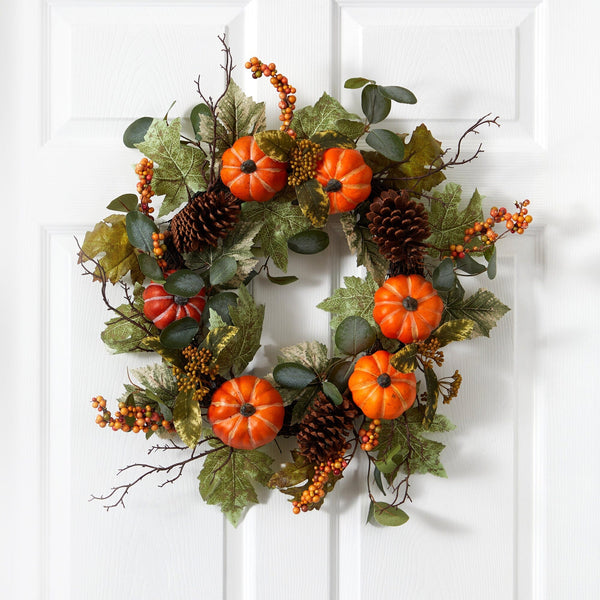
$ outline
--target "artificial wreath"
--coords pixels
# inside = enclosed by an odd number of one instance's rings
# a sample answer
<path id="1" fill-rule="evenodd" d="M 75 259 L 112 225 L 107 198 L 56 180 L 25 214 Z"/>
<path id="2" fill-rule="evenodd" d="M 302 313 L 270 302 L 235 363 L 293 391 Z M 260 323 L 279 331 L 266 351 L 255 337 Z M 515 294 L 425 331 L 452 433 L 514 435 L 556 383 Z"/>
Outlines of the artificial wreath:
<path id="1" fill-rule="evenodd" d="M 145 155 L 136 166 L 138 194 L 122 194 L 106 207 L 114 212 L 86 233 L 78 255 L 84 272 L 100 283 L 103 300 L 113 315 L 100 335 L 111 351 L 156 353 L 158 361 L 132 371 L 113 414 L 102 396 L 92 398 L 99 427 L 160 438 L 147 452 L 177 453 L 177 458 L 165 466 L 136 463 L 121 469 L 132 478 L 99 497 L 108 509 L 121 504 L 134 485 L 151 475 L 162 475 L 161 485 L 177 480 L 190 462 L 203 461 L 198 477 L 200 494 L 208 504 L 218 504 L 231 522 L 237 525 L 245 508 L 257 501 L 256 484 L 289 494 L 294 514 L 319 509 L 359 452 L 366 455 L 370 521 L 399 526 L 409 518 L 400 507 L 409 499 L 409 480 L 416 472 L 447 476 L 439 458 L 444 445 L 427 437 L 428 432 L 448 432 L 455 426 L 436 409 L 456 397 L 462 380 L 458 370 L 442 376 L 443 348 L 450 343 L 485 335 L 509 309 L 485 288 L 467 296 L 460 276 L 496 275 L 496 243 L 508 234 L 522 234 L 531 221 L 527 199 L 510 210 L 493 207 L 485 218 L 477 190 L 463 207 L 460 185 L 445 183 L 445 170 L 475 160 L 482 148 L 465 157 L 460 143 L 484 125 L 498 125 L 498 118 L 482 117 L 461 136 L 452 156 L 422 123 L 409 136 L 373 126 L 387 118 L 393 102 L 412 105 L 417 100 L 411 91 L 360 77 L 347 80 L 344 87 L 361 91 L 362 117 L 349 112 L 325 92 L 315 105 L 296 110 L 296 89 L 274 66 L 253 58 L 245 64 L 255 78 L 266 77 L 279 94 L 280 130 L 266 130 L 265 103 L 254 103 L 232 79 L 233 64 L 229 47 L 222 36 L 225 87 L 218 100 L 204 95 L 198 79 L 196 86 L 202 102 L 190 111 L 191 134 L 183 134 L 181 119 L 143 117 L 133 122 L 124 133 L 124 143 Z M 331 313 L 332 354 L 322 342 L 310 341 L 283 348 L 271 373 L 261 378 L 245 371 L 259 347 L 265 308 L 254 301 L 249 283 L 259 275 L 278 285 L 293 284 L 297 276 L 271 274 L 270 263 L 287 273 L 288 251 L 314 255 L 328 247 L 327 221 L 334 214 L 366 276 L 351 276 L 317 307 Z M 283 437 L 296 441 L 290 456 L 276 461 L 263 447 Z M 108 283 L 121 285 L 125 302 L 114 307 L 107 294 Z M 155 218 L 153 197 L 163 196 Z"/>

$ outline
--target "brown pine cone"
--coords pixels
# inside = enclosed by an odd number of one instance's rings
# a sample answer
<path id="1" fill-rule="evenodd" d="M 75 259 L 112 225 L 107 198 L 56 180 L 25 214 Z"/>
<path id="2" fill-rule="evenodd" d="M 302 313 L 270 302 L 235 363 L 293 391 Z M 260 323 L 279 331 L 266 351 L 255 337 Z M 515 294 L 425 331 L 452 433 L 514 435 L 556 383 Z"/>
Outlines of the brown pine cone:
<path id="1" fill-rule="evenodd" d="M 373 239 L 378 245 L 383 256 L 392 262 L 391 269 L 395 274 L 403 273 L 408 274 L 416 273 L 423 274 L 423 257 L 426 247 L 425 241 L 431 234 L 427 212 L 421 203 L 410 199 L 409 193 L 404 189 L 399 193 L 394 190 L 385 190 L 371 203 L 367 218 Z"/>
<path id="2" fill-rule="evenodd" d="M 183 209 L 172 218 L 170 227 L 174 244 L 177 251 L 181 254 L 198 250 L 206 246 L 216 246 L 219 239 L 225 237 L 238 220 L 240 212 L 240 202 L 228 191 L 217 190 L 209 192 L 198 192 Z"/>
<path id="3" fill-rule="evenodd" d="M 300 453 L 312 463 L 317 464 L 325 462 L 330 458 L 336 458 L 344 447 L 347 434 L 352 428 L 354 420 L 360 412 L 349 398 L 345 396 L 343 404 L 339 406 L 334 405 L 323 393 L 319 392 L 315 401 L 300 423 L 297 438 Z"/>

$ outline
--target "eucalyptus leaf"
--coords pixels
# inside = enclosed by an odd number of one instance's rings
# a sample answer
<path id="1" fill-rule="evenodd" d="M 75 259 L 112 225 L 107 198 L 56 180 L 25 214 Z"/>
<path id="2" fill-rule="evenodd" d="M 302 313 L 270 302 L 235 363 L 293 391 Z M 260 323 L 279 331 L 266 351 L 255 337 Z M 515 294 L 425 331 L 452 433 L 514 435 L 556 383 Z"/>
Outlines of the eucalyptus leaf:
<path id="1" fill-rule="evenodd" d="M 409 520 L 409 516 L 401 509 L 388 503 L 379 501 L 374 503 L 374 507 L 373 518 L 380 524 L 386 526 L 400 526 L 404 524 Z"/>
<path id="2" fill-rule="evenodd" d="M 472 258 L 469 254 L 465 254 L 464 258 L 456 258 L 456 265 L 458 269 L 470 275 L 476 275 L 482 273 L 486 270 L 486 267 Z"/>
<path id="3" fill-rule="evenodd" d="M 298 277 L 289 275 L 287 276 L 273 276 L 267 273 L 267 277 L 269 281 L 277 285 L 287 285 L 298 281 Z"/>
<path id="4" fill-rule="evenodd" d="M 157 260 L 151 256 L 147 254 L 139 254 L 137 258 L 141 270 L 144 275 L 149 278 L 155 282 L 164 282 L 164 277 L 163 273 L 161 269 L 158 265 Z"/>
<path id="5" fill-rule="evenodd" d="M 142 117 L 131 123 L 126 129 L 123 135 L 123 142 L 126 147 L 131 148 L 135 148 L 137 144 L 143 142 L 145 136 L 149 128 L 153 121 L 153 117 Z"/>
<path id="6" fill-rule="evenodd" d="M 337 406 L 341 405 L 343 402 L 343 397 L 335 384 L 329 381 L 324 381 L 322 384 L 323 393 Z"/>
<path id="7" fill-rule="evenodd" d="M 456 280 L 456 276 L 454 270 L 454 263 L 452 259 L 448 257 L 443 260 L 436 268 L 433 273 L 432 284 L 437 291 L 449 291 L 454 287 Z"/>
<path id="8" fill-rule="evenodd" d="M 126 216 L 126 229 L 128 238 L 131 245 L 148 253 L 153 251 L 153 245 L 152 234 L 158 232 L 158 228 L 152 219 L 141 212 L 137 211 L 129 211 Z"/>
<path id="9" fill-rule="evenodd" d="M 354 356 L 366 350 L 372 346 L 376 340 L 376 331 L 365 319 L 359 316 L 347 316 L 336 329 L 335 338 L 335 344 L 341 351 L 349 355 Z"/>
<path id="10" fill-rule="evenodd" d="M 398 103 L 411 104 L 415 104 L 417 101 L 417 99 L 413 93 L 409 90 L 403 87 L 397 86 L 378 86 L 379 92 L 385 97 Z"/>
<path id="11" fill-rule="evenodd" d="M 110 210 L 121 212 L 128 212 L 136 209 L 138 204 L 138 197 L 134 194 L 124 194 L 114 199 L 106 208 Z"/>
<path id="12" fill-rule="evenodd" d="M 326 249 L 329 244 L 329 236 L 327 232 L 323 230 L 313 229 L 309 229 L 295 235 L 288 239 L 288 248 L 293 251 L 299 254 L 310 255 L 318 253 Z"/>
<path id="13" fill-rule="evenodd" d="M 209 107 L 206 104 L 202 103 L 195 106 L 191 111 L 190 115 L 190 119 L 196 138 L 200 141 L 202 138 L 200 134 L 201 115 L 204 115 L 205 117 L 212 118 L 211 112 Z"/>
<path id="14" fill-rule="evenodd" d="M 403 138 L 389 130 L 383 129 L 376 129 L 370 131 L 365 140 L 368 145 L 387 158 L 398 163 L 404 159 L 405 149 Z"/>
<path id="15" fill-rule="evenodd" d="M 388 98 L 382 95 L 377 86 L 373 84 L 369 84 L 363 88 L 361 96 L 361 105 L 363 112 L 371 124 L 383 121 L 388 115 L 391 109 L 391 100 Z"/>
<path id="16" fill-rule="evenodd" d="M 273 377 L 278 384 L 288 388 L 301 389 L 315 382 L 316 376 L 315 371 L 297 363 L 285 362 L 277 365 L 273 371 Z"/>
<path id="17" fill-rule="evenodd" d="M 183 348 L 189 345 L 194 337 L 199 332 L 199 323 L 190 317 L 184 317 L 169 324 L 160 334 L 160 342 L 163 347 L 170 349 L 178 349 Z"/>
<path id="18" fill-rule="evenodd" d="M 204 311 L 203 312 L 203 318 L 206 322 L 210 314 L 210 310 L 214 310 L 227 326 L 232 324 L 231 317 L 229 311 L 229 306 L 236 306 L 238 298 L 235 293 L 227 291 L 228 292 L 221 292 L 209 298 Z"/>
<path id="19" fill-rule="evenodd" d="M 381 472 L 376 466 L 374 469 L 374 480 L 377 485 L 379 489 L 383 494 L 383 495 L 387 495 L 386 494 L 384 490 L 381 474 L 382 476 Z"/>
<path id="20" fill-rule="evenodd" d="M 201 291 L 204 286 L 204 280 L 196 273 L 187 269 L 181 269 L 169 275 L 164 286 L 166 292 L 175 296 L 180 296 L 186 298 L 191 298 L 195 296 Z"/>
<path id="21" fill-rule="evenodd" d="M 354 368 L 354 360 L 350 359 L 345 360 L 337 360 L 334 364 L 330 366 L 327 372 L 327 380 L 335 384 L 342 394 L 347 388 L 347 384 Z"/>
<path id="22" fill-rule="evenodd" d="M 362 77 L 354 77 L 346 80 L 344 84 L 344 88 L 349 89 L 359 89 L 370 83 L 372 84 L 376 82 Z"/>
<path id="23" fill-rule="evenodd" d="M 233 257 L 226 255 L 222 255 L 214 261 L 210 269 L 210 281 L 212 285 L 219 285 L 227 282 L 233 278 L 236 275 L 238 266 L 236 261 Z"/>
<path id="24" fill-rule="evenodd" d="M 487 272 L 488 277 L 490 280 L 495 278 L 497 271 L 497 258 L 496 247 L 494 243 L 484 251 L 484 258 L 488 261 Z"/>

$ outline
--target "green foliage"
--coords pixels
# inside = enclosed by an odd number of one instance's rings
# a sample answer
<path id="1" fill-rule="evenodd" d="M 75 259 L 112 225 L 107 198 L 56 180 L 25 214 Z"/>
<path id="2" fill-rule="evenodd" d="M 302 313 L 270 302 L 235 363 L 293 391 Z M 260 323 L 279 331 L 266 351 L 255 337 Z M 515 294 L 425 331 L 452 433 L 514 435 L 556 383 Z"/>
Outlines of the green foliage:
<path id="1" fill-rule="evenodd" d="M 184 368 L 186 362 L 180 349 L 173 349 L 165 348 L 161 343 L 158 335 L 155 335 L 144 338 L 141 343 L 141 346 L 146 349 L 154 351 L 170 364 L 180 368 Z M 158 332 L 158 328 L 154 330 Z"/>
<path id="2" fill-rule="evenodd" d="M 326 249 L 329 244 L 329 236 L 326 231 L 315 229 L 310 229 L 293 236 L 288 239 L 288 248 L 297 253 L 306 255 L 310 255 L 318 253 Z"/>
<path id="3" fill-rule="evenodd" d="M 344 129 L 338 128 L 338 121 L 343 120 L 353 122 L 360 121 L 360 117 L 347 111 L 337 100 L 326 93 L 324 93 L 314 106 L 305 107 L 295 112 L 294 121 L 294 128 L 299 139 L 306 138 L 311 138 L 315 133 L 323 131 L 331 131 L 338 132 L 344 135 L 348 135 Z M 363 131 L 365 128 L 360 124 Z"/>
<path id="4" fill-rule="evenodd" d="M 443 192 L 435 192 L 429 214 L 429 222 L 432 232 L 426 243 L 432 246 L 429 253 L 433 256 L 439 256 L 440 250 L 448 250 L 451 244 L 463 244 L 465 229 L 471 227 L 475 221 L 483 221 L 483 215 L 481 205 L 482 198 L 476 189 L 468 204 L 463 210 L 459 209 L 461 198 L 461 186 L 453 183 L 448 183 L 445 187 Z"/>
<path id="5" fill-rule="evenodd" d="M 365 319 L 359 316 L 348 316 L 340 323 L 335 332 L 335 341 L 336 347 L 344 353 L 353 356 L 365 351 L 373 345 L 376 339 L 376 331 Z"/>
<path id="6" fill-rule="evenodd" d="M 279 285 L 287 285 L 298 281 L 298 277 L 294 276 L 272 276 L 267 271 L 267 279 L 272 283 Z"/>
<path id="7" fill-rule="evenodd" d="M 206 321 L 213 311 L 220 317 L 224 325 L 232 325 L 231 318 L 228 307 L 237 305 L 237 295 L 232 292 L 228 291 L 226 292 L 221 292 L 209 298 L 203 312 L 203 319 Z M 211 320 L 211 328 L 214 326 Z"/>
<path id="8" fill-rule="evenodd" d="M 391 365 L 400 372 L 405 373 L 414 372 L 418 365 L 417 360 L 417 344 L 412 343 L 405 346 L 393 355 L 390 360 Z"/>
<path id="9" fill-rule="evenodd" d="M 143 350 L 142 342 L 151 332 L 159 332 L 154 325 L 146 319 L 143 313 L 143 308 L 144 302 L 142 296 L 144 289 L 142 285 L 136 282 L 133 292 L 132 304 L 126 303 L 119 306 L 117 310 L 133 321 L 133 323 L 122 316 L 116 316 L 105 323 L 106 327 L 101 333 L 101 339 L 115 354 Z"/>
<path id="10" fill-rule="evenodd" d="M 245 202 L 242 207 L 244 221 L 255 224 L 260 224 L 260 229 L 257 238 L 264 252 L 272 258 L 275 265 L 283 271 L 287 271 L 288 257 L 288 250 L 287 241 L 296 234 L 311 228 L 311 224 L 303 214 L 300 208 L 286 201 L 276 201 L 272 200 L 267 202 Z"/>
<path id="11" fill-rule="evenodd" d="M 328 365 L 328 354 L 327 347 L 322 343 L 315 341 L 304 342 L 289 346 L 280 349 L 278 356 L 278 363 L 292 362 L 300 364 L 320 375 L 325 371 Z"/>
<path id="12" fill-rule="evenodd" d="M 398 103 L 409 104 L 415 104 L 417 101 L 417 99 L 413 93 L 409 90 L 403 87 L 397 86 L 378 86 L 378 90 L 383 96 L 388 98 Z"/>
<path id="13" fill-rule="evenodd" d="M 424 371 L 426 387 L 427 401 L 424 411 L 422 423 L 425 429 L 429 429 L 430 426 L 436 414 L 440 389 L 438 379 L 433 369 L 429 367 L 425 367 Z"/>
<path id="14" fill-rule="evenodd" d="M 295 140 L 291 136 L 284 132 L 279 130 L 268 130 L 255 134 L 255 140 L 260 149 L 269 157 L 276 161 L 285 162 L 289 162 L 290 151 L 295 147 Z"/>
<path id="15" fill-rule="evenodd" d="M 447 257 L 436 267 L 433 273 L 432 284 L 437 291 L 442 292 L 451 290 L 456 284 L 456 275 L 454 269 L 454 262 L 451 258 Z"/>
<path id="16" fill-rule="evenodd" d="M 488 263 L 487 270 L 488 278 L 491 280 L 496 277 L 497 269 L 497 258 L 496 247 L 494 243 L 486 248 L 483 254 Z"/>
<path id="17" fill-rule="evenodd" d="M 126 129 L 123 135 L 123 142 L 126 147 L 131 148 L 135 148 L 137 144 L 143 141 L 146 134 L 153 121 L 153 117 L 141 117 L 132 122 Z"/>
<path id="18" fill-rule="evenodd" d="M 273 371 L 273 379 L 281 386 L 296 389 L 302 389 L 315 382 L 317 375 L 313 370 L 301 364 L 293 362 L 285 362 L 277 364 Z"/>
<path id="19" fill-rule="evenodd" d="M 333 313 L 330 325 L 335 330 L 345 318 L 352 316 L 360 316 L 373 326 L 376 326 L 375 322 L 372 315 L 374 307 L 374 294 L 379 287 L 372 277 L 368 274 L 365 279 L 352 276 L 344 277 L 344 281 L 345 287 L 336 289 L 332 296 L 318 304 L 317 308 Z"/>
<path id="20" fill-rule="evenodd" d="M 442 323 L 431 335 L 432 338 L 435 338 L 439 341 L 440 347 L 446 346 L 448 344 L 455 341 L 462 341 L 472 337 L 472 333 L 475 325 L 473 321 L 469 319 L 457 319 Z"/>
<path id="21" fill-rule="evenodd" d="M 325 380 L 322 384 L 322 390 L 326 397 L 330 400 L 336 405 L 341 405 L 344 399 L 337 386 L 333 383 Z"/>
<path id="22" fill-rule="evenodd" d="M 365 140 L 368 145 L 387 158 L 393 161 L 398 162 L 404 160 L 405 151 L 403 138 L 391 131 L 384 129 L 375 129 L 370 131 Z"/>
<path id="23" fill-rule="evenodd" d="M 349 247 L 352 253 L 356 253 L 358 266 L 365 266 L 368 271 L 378 285 L 382 285 L 387 274 L 389 266 L 388 262 L 380 253 L 377 245 L 372 239 L 368 227 L 360 225 L 351 211 L 340 215 L 340 222 Z"/>
<path id="24" fill-rule="evenodd" d="M 152 185 L 156 194 L 165 196 L 159 211 L 159 217 L 168 214 L 189 200 L 191 194 L 206 189 L 206 182 L 203 176 L 202 168 L 206 158 L 205 153 L 199 148 L 195 146 L 184 145 L 180 143 L 181 124 L 179 117 L 169 124 L 164 120 L 154 120 L 147 133 L 143 142 L 137 144 L 137 148 L 146 156 L 153 160 L 155 164 Z"/>
<path id="25" fill-rule="evenodd" d="M 194 390 L 182 390 L 176 397 L 173 415 L 175 429 L 182 440 L 188 447 L 193 448 L 198 444 L 202 434 L 202 417 L 199 403 L 194 397 Z"/>
<path id="26" fill-rule="evenodd" d="M 451 294 L 445 302 L 444 311 L 442 317 L 442 322 L 452 321 L 458 319 L 466 319 L 472 321 L 474 324 L 471 337 L 484 336 L 489 337 L 490 330 L 496 325 L 498 320 L 511 309 L 498 300 L 493 293 L 488 290 L 480 289 L 475 293 L 465 300 L 460 293 Z"/>
<path id="27" fill-rule="evenodd" d="M 126 229 L 129 241 L 132 245 L 145 252 L 153 252 L 153 245 L 152 234 L 158 232 L 158 228 L 152 219 L 141 212 L 135 210 L 127 213 L 126 218 Z"/>
<path id="28" fill-rule="evenodd" d="M 175 296 L 179 296 L 187 298 L 191 298 L 197 295 L 204 287 L 204 280 L 196 273 L 187 269 L 180 269 L 169 275 L 164 285 L 164 288 L 167 293 Z"/>
<path id="29" fill-rule="evenodd" d="M 274 460 L 259 450 L 238 450 L 224 446 L 224 447 L 209 454 L 206 458 L 202 469 L 198 477 L 200 494 L 208 504 L 220 505 L 222 511 L 234 527 L 239 524 L 243 510 L 249 505 L 259 503 L 254 486 L 254 482 L 267 487 L 272 474 L 271 465 Z"/>
<path id="30" fill-rule="evenodd" d="M 112 210 L 119 212 L 128 212 L 136 209 L 138 204 L 138 197 L 134 194 L 124 194 L 112 200 L 106 208 Z"/>
<path id="31" fill-rule="evenodd" d="M 456 258 L 456 268 L 461 271 L 470 275 L 476 275 L 482 273 L 486 271 L 486 267 L 472 258 L 471 254 L 465 254 L 464 258 Z"/>
<path id="32" fill-rule="evenodd" d="M 86 256 L 81 255 L 80 261 L 85 263 L 89 259 L 97 259 L 107 278 L 111 283 L 116 284 L 129 273 L 133 282 L 143 283 L 144 276 L 140 269 L 135 249 L 129 241 L 126 226 L 126 217 L 123 213 L 109 216 L 95 226 L 93 230 L 86 233 L 81 249 Z M 102 254 L 101 258 L 96 258 Z"/>
<path id="33" fill-rule="evenodd" d="M 370 83 L 374 85 L 375 81 L 361 77 L 354 77 L 346 80 L 344 84 L 344 88 L 349 89 L 359 89 Z"/>
<path id="34" fill-rule="evenodd" d="M 312 142 L 319 144 L 324 149 L 332 148 L 334 147 L 339 148 L 354 149 L 356 146 L 352 138 L 358 135 L 348 136 L 336 131 L 318 131 L 310 138 Z M 365 126 L 361 123 L 348 122 L 351 123 L 351 127 L 356 127 L 358 124 L 363 130 Z M 340 126 L 341 121 L 338 121 L 336 126 Z"/>
<path id="35" fill-rule="evenodd" d="M 202 346 L 208 349 L 212 355 L 212 364 L 218 364 L 222 373 L 227 373 L 233 364 L 233 356 L 231 348 L 236 344 L 236 337 L 239 332 L 239 328 L 234 326 L 227 325 L 219 315 L 213 310 L 209 308 L 210 316 L 210 331 L 202 342 Z"/>
<path id="36" fill-rule="evenodd" d="M 170 349 L 180 349 L 189 345 L 194 337 L 199 332 L 199 325 L 197 321 L 190 317 L 184 317 L 170 323 L 164 328 L 160 334 L 160 342 L 163 347 Z"/>
<path id="37" fill-rule="evenodd" d="M 200 103 L 194 107 L 191 111 L 190 116 L 190 120 L 197 140 L 201 142 L 202 138 L 200 132 L 200 121 L 202 114 L 206 117 L 211 117 L 211 112 L 209 107 L 205 103 Z"/>
<path id="38" fill-rule="evenodd" d="M 372 84 L 368 84 L 362 89 L 361 98 L 361 107 L 369 123 L 374 124 L 382 121 L 388 116 L 391 109 L 391 103 L 390 99 L 381 93 L 380 86 Z"/>
<path id="39" fill-rule="evenodd" d="M 409 520 L 409 516 L 401 509 L 386 502 L 379 501 L 371 503 L 372 511 L 372 515 L 375 521 L 381 525 L 388 526 L 401 526 Z"/>
<path id="40" fill-rule="evenodd" d="M 125 384 L 126 393 L 118 401 L 126 402 L 127 397 L 131 395 L 136 406 L 145 405 L 156 406 L 167 420 L 173 419 L 172 411 L 178 394 L 176 378 L 173 374 L 171 365 L 164 362 L 155 363 L 130 371 L 130 380 L 139 382 L 139 385 Z"/>
<path id="41" fill-rule="evenodd" d="M 307 458 L 300 454 L 298 450 L 292 450 L 291 454 L 294 462 L 285 463 L 280 470 L 272 475 L 267 485 L 272 489 L 276 488 L 282 490 L 296 486 L 304 482 L 313 477 L 315 468 L 313 464 L 310 463 Z"/>
<path id="42" fill-rule="evenodd" d="M 164 275 L 162 269 L 158 265 L 157 261 L 155 257 L 148 254 L 139 254 L 137 257 L 140 269 L 145 276 L 151 279 L 155 282 L 164 282 Z"/>
<path id="43" fill-rule="evenodd" d="M 315 227 L 323 227 L 326 223 L 329 212 L 329 198 L 327 193 L 319 182 L 315 179 L 310 179 L 295 187 L 300 208 L 304 215 L 311 223 Z"/>

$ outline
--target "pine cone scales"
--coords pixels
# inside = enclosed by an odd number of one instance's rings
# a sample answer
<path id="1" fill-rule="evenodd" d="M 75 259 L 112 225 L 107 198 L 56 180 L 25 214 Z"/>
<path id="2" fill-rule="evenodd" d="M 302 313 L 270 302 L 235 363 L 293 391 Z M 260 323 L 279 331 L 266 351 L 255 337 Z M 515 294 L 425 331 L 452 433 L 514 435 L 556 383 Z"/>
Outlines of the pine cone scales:
<path id="1" fill-rule="evenodd" d="M 423 256 L 426 246 L 425 241 L 430 235 L 431 231 L 429 225 L 427 212 L 422 204 L 410 199 L 409 193 L 404 189 L 400 194 L 393 190 L 384 190 L 371 204 L 367 217 L 373 239 L 378 245 L 382 254 L 393 263 L 402 263 L 402 270 L 407 274 L 423 272 Z"/>
<path id="2" fill-rule="evenodd" d="M 183 209 L 172 218 L 170 227 L 173 243 L 178 252 L 184 253 L 198 250 L 205 246 L 216 246 L 219 239 L 225 237 L 238 220 L 240 211 L 240 203 L 229 191 L 198 192 Z"/>
<path id="3" fill-rule="evenodd" d="M 325 462 L 330 458 L 337 457 L 344 446 L 347 434 L 352 428 L 354 420 L 360 412 L 346 396 L 342 405 L 336 406 L 320 391 L 313 405 L 299 424 L 300 429 L 297 438 L 300 453 L 312 463 L 317 464 Z"/>

